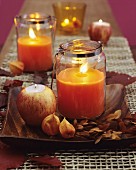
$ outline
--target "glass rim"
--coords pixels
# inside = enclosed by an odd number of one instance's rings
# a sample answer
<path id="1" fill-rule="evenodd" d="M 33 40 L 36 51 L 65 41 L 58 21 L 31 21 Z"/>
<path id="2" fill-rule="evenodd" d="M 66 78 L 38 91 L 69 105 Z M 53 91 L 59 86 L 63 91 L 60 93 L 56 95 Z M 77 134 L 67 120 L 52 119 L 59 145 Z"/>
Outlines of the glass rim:
<path id="1" fill-rule="evenodd" d="M 14 19 L 15 23 L 19 21 L 20 22 L 21 22 L 25 24 L 38 24 L 36 23 L 41 24 L 48 23 L 50 21 L 54 21 L 55 23 L 56 19 L 56 18 L 57 17 L 53 16 L 39 12 L 36 12 L 32 13 L 24 14 L 20 15 L 16 15 Z M 36 16 L 37 14 L 37 18 Z"/>
<path id="2" fill-rule="evenodd" d="M 103 46 L 101 41 L 97 41 L 87 40 L 76 39 L 76 40 L 69 41 L 65 43 L 60 44 L 58 51 L 58 53 L 59 53 L 65 54 L 64 53 L 68 56 L 71 57 L 75 56 L 73 57 L 92 57 L 98 55 L 102 52 L 102 46 Z"/>
<path id="3" fill-rule="evenodd" d="M 78 9 L 84 7 L 88 6 L 85 4 L 87 3 L 81 2 L 55 2 L 51 5 L 53 5 L 53 7 L 66 7 L 64 6 L 72 7 L 76 6 Z"/>

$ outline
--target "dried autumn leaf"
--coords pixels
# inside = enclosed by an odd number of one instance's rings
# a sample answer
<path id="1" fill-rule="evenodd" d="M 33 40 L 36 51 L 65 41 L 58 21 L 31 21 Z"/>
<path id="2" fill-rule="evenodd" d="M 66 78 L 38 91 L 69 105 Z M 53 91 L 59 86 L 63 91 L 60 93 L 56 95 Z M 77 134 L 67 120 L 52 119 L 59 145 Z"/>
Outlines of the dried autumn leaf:
<path id="1" fill-rule="evenodd" d="M 123 133 L 118 131 L 117 133 L 117 131 L 113 131 L 111 135 L 111 138 L 114 140 L 120 140 L 121 139 L 119 135 L 121 135 Z"/>
<path id="2" fill-rule="evenodd" d="M 121 115 L 121 110 L 119 110 L 115 111 L 113 114 L 109 114 L 107 117 L 106 115 L 106 121 L 110 121 L 109 122 L 115 119 L 119 119 Z"/>
<path id="3" fill-rule="evenodd" d="M 6 111 L 0 111 L 0 116 L 1 116 L 5 117 L 6 115 Z"/>
<path id="4" fill-rule="evenodd" d="M 102 130 L 98 127 L 96 127 L 91 129 L 90 128 L 89 133 L 90 133 L 99 132 L 97 133 L 104 131 Z"/>
<path id="5" fill-rule="evenodd" d="M 77 125 L 76 129 L 78 130 L 82 130 L 84 127 L 81 125 Z"/>
<path id="6" fill-rule="evenodd" d="M 8 92 L 10 88 L 20 86 L 22 86 L 23 82 L 24 81 L 18 80 L 8 80 L 8 78 L 5 82 L 3 89 Z"/>
<path id="7" fill-rule="evenodd" d="M 20 61 L 11 61 L 13 62 L 9 62 L 9 66 L 10 70 L 13 74 L 14 75 L 21 75 L 24 69 L 24 63 Z"/>
<path id="8" fill-rule="evenodd" d="M 127 128 L 124 122 L 125 121 L 120 120 L 119 123 L 119 125 L 120 131 L 125 132 Z"/>
<path id="9" fill-rule="evenodd" d="M 77 132 L 76 134 L 77 136 L 90 137 L 90 135 L 88 131 L 80 131 L 82 132 Z"/>
<path id="10" fill-rule="evenodd" d="M 73 124 L 74 127 L 76 128 L 78 124 L 77 121 L 77 119 L 74 119 Z"/>
<path id="11" fill-rule="evenodd" d="M 10 168 L 17 168 L 21 166 L 25 161 L 26 160 L 25 158 L 25 154 L 17 151 L 18 150 L 11 150 L 11 149 L 7 147 L 3 147 L 5 148 L 0 149 L 0 169 L 2 170 L 6 170 Z"/>
<path id="12" fill-rule="evenodd" d="M 7 71 L 0 68 L 0 76 L 12 77 L 11 76 L 13 75 L 11 73 Z"/>
<path id="13" fill-rule="evenodd" d="M 101 140 L 103 137 L 103 135 L 100 136 L 96 139 L 95 144 L 98 144 Z"/>
<path id="14" fill-rule="evenodd" d="M 126 74 L 119 73 L 115 72 L 106 72 L 106 84 L 114 84 L 112 83 L 117 84 L 123 84 L 125 86 L 131 84 L 136 81 L 136 77 L 132 77 Z"/>
<path id="15" fill-rule="evenodd" d="M 62 164 L 60 160 L 56 157 L 52 157 L 48 155 L 44 155 L 46 156 L 32 157 L 30 157 L 31 162 L 32 161 L 36 161 L 38 163 L 46 164 L 52 166 L 60 167 Z"/>
<path id="16" fill-rule="evenodd" d="M 102 136 L 105 138 L 110 138 L 112 133 L 112 130 L 109 130 L 105 132 Z"/>
<path id="17" fill-rule="evenodd" d="M 85 119 L 83 120 L 79 123 L 79 124 L 83 126 L 88 125 L 88 121 L 89 120 Z"/>
<path id="18" fill-rule="evenodd" d="M 7 105 L 8 95 L 7 93 L 0 93 L 0 108 L 5 107 Z"/>

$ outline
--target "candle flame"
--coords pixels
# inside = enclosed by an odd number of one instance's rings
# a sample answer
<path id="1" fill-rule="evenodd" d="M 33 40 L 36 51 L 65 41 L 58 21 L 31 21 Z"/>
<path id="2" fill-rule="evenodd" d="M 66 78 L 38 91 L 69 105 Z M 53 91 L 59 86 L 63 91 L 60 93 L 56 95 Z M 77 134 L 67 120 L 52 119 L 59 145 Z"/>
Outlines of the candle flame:
<path id="1" fill-rule="evenodd" d="M 41 30 L 40 29 L 40 24 L 38 23 L 37 22 L 36 27 L 37 31 Z"/>
<path id="2" fill-rule="evenodd" d="M 68 10 L 71 8 L 68 6 L 66 6 L 65 9 Z"/>
<path id="3" fill-rule="evenodd" d="M 33 39 L 37 38 L 36 37 L 36 36 L 32 28 L 29 28 L 29 37 Z"/>
<path id="4" fill-rule="evenodd" d="M 64 19 L 64 20 L 61 24 L 62 27 L 64 27 L 68 25 L 69 25 L 70 22 L 69 19 L 65 18 L 67 19 Z"/>
<path id="5" fill-rule="evenodd" d="M 83 64 L 82 64 L 80 68 L 80 72 L 82 73 L 86 73 L 88 69 L 88 63 L 87 62 Z"/>
<path id="6" fill-rule="evenodd" d="M 104 21 L 101 19 L 100 18 L 99 23 L 102 23 Z"/>

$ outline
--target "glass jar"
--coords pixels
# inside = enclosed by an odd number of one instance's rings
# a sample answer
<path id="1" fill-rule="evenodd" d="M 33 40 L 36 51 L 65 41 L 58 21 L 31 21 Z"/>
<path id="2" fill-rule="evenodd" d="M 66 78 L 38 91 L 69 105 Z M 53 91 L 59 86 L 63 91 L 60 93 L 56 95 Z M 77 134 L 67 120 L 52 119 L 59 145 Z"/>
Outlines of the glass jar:
<path id="1" fill-rule="evenodd" d="M 16 16 L 14 20 L 14 21 L 16 28 L 17 40 L 18 60 L 24 63 L 24 71 L 32 72 L 35 71 L 46 71 L 52 68 L 53 62 L 53 50 L 55 31 L 56 25 L 56 21 L 55 17 L 51 16 L 47 16 L 41 13 L 35 13 L 25 14 L 20 16 Z"/>
<path id="2" fill-rule="evenodd" d="M 106 58 L 104 53 L 102 49 L 102 43 L 88 40 L 74 40 L 69 42 L 61 44 L 55 59 L 56 78 L 57 82 L 58 111 L 64 116 L 68 118 L 77 119 L 89 118 L 94 118 L 101 115 L 105 109 L 105 92 L 106 62 Z"/>
<path id="3" fill-rule="evenodd" d="M 53 4 L 53 8 L 55 16 L 57 19 L 57 29 L 58 29 L 60 33 L 65 34 L 78 34 L 81 30 L 83 26 L 84 21 L 84 17 L 86 9 L 86 4 L 82 2 L 56 2 L 54 3 Z"/>

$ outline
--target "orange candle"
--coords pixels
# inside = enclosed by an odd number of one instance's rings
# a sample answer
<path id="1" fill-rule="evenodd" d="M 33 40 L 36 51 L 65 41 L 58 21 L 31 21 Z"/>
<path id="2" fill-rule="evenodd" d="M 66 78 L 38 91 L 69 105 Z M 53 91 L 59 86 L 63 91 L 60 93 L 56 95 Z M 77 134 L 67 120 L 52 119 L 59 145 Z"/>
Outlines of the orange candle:
<path id="1" fill-rule="evenodd" d="M 80 68 L 68 68 L 66 69 L 61 71 L 57 76 L 57 80 L 58 98 L 58 108 L 61 114 L 69 118 L 75 118 L 79 119 L 84 118 L 92 118 L 100 115 L 104 112 L 105 94 L 105 78 L 104 73 L 94 69 L 90 68 L 85 73 L 81 73 L 79 69 Z"/>
<path id="2" fill-rule="evenodd" d="M 34 38 L 32 38 L 28 36 L 26 36 L 18 38 L 18 59 L 23 62 L 25 67 L 24 70 L 27 71 L 44 71 L 49 70 L 52 66 L 53 61 L 52 56 L 52 47 L 51 38 L 47 36 L 38 36 Z"/>

